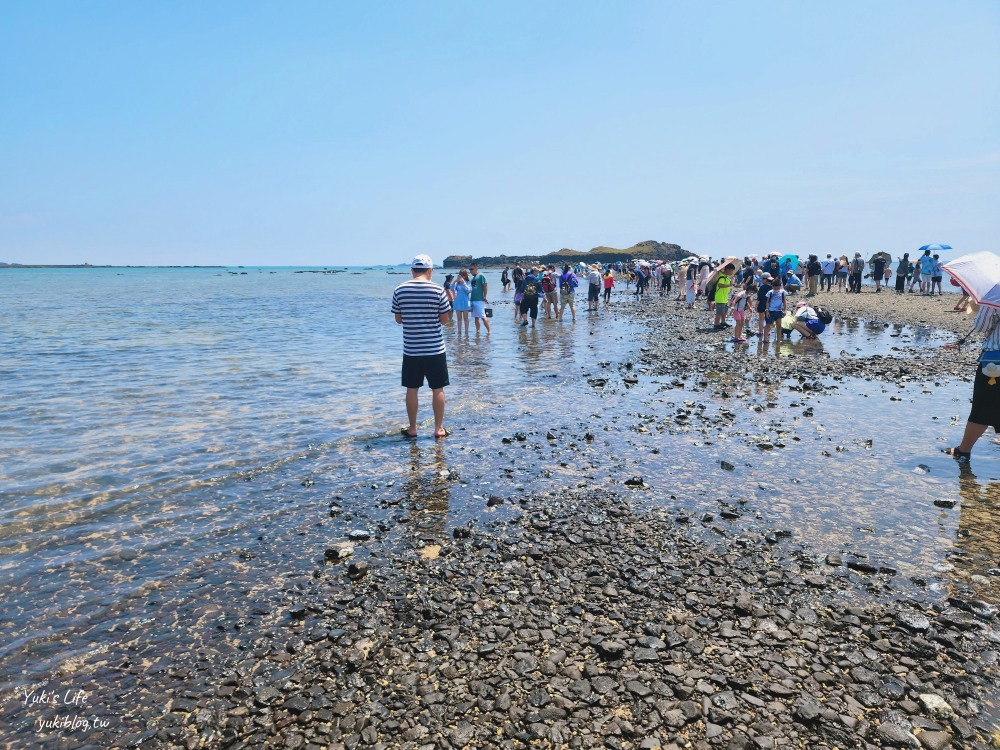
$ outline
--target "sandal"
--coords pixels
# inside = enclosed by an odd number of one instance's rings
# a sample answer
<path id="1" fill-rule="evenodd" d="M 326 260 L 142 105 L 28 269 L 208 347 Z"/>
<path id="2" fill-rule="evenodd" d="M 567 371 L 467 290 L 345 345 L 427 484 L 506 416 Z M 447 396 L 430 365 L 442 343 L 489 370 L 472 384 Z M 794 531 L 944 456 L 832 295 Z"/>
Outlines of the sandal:
<path id="1" fill-rule="evenodd" d="M 942 449 L 942 452 L 958 460 L 969 460 L 971 456 L 971 452 L 967 452 L 961 451 L 958 446 L 950 448 Z"/>
<path id="2" fill-rule="evenodd" d="M 444 430 L 443 434 L 438 434 L 436 431 L 434 436 L 436 440 L 437 439 L 443 438 L 451 435 L 451 431 L 446 428 L 444 428 Z"/>
<path id="3" fill-rule="evenodd" d="M 411 434 L 406 426 L 400 429 L 400 435 L 405 438 L 412 439 L 416 439 L 418 434 Z"/>

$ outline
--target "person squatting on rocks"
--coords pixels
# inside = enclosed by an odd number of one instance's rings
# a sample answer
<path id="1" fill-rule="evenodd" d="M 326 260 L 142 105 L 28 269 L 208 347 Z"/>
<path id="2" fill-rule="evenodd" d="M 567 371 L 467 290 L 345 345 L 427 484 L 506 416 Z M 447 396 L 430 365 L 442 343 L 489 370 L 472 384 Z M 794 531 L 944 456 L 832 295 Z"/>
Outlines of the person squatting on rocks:
<path id="1" fill-rule="evenodd" d="M 451 305 L 443 287 L 431 281 L 433 262 L 429 256 L 421 254 L 411 260 L 411 279 L 398 286 L 393 292 L 391 307 L 396 323 L 403 326 L 403 350 L 401 384 L 406 390 L 405 403 L 409 425 L 400 431 L 405 437 L 416 438 L 417 432 L 418 394 L 425 381 L 431 389 L 436 439 L 450 434 L 444 426 L 445 402 L 444 388 L 449 385 L 447 361 L 442 327 L 451 317 Z"/>

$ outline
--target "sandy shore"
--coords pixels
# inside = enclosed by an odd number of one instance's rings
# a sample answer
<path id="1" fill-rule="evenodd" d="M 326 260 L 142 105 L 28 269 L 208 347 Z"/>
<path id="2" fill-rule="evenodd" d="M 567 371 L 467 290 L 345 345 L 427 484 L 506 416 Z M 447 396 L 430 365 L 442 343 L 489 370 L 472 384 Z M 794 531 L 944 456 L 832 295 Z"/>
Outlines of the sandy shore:
<path id="1" fill-rule="evenodd" d="M 156 630 L 64 668 L 62 678 L 99 675 L 118 697 L 114 727 L 86 735 L 45 735 L 47 747 L 372 748 L 733 748 L 991 747 L 998 717 L 996 608 L 965 590 L 941 600 L 911 598 L 892 565 L 871 557 L 820 553 L 790 529 L 761 525 L 736 504 L 694 517 L 684 509 L 696 488 L 679 487 L 671 498 L 651 498 L 641 477 L 597 493 L 574 482 L 544 472 L 507 497 L 483 497 L 480 516 L 455 528 L 408 535 L 404 547 L 388 551 L 362 535 L 347 559 L 312 542 L 283 541 L 284 554 L 311 561 L 312 575 L 289 575 L 280 567 L 259 570 L 257 588 L 243 588 L 249 610 L 245 618 L 222 617 L 210 604 L 211 598 L 240 596 L 234 590 L 208 591 L 197 624 L 217 634 L 216 650 L 193 646 L 150 659 Z M 973 352 L 944 356 L 938 347 L 860 357 L 785 356 L 726 350 L 725 334 L 710 331 L 707 312 L 657 298 L 641 301 L 621 296 L 615 313 L 645 320 L 650 335 L 632 362 L 612 364 L 606 369 L 690 378 L 712 371 L 764 383 L 797 377 L 822 399 L 824 375 L 901 382 L 970 375 Z M 866 293 L 820 297 L 838 316 L 964 332 L 970 319 L 949 311 L 955 299 Z M 428 503 L 414 487 L 395 495 L 382 528 L 411 525 Z M 581 419 L 578 432 L 558 436 L 568 446 L 593 440 Z M 164 601 L 156 612 L 160 621 L 188 627 Z M 39 734 L 21 726 L 4 747 L 18 747 Z M 9 701 L 3 705 L 7 727 L 25 718 Z M 507 438 L 531 451 L 545 434 Z M 715 389 L 728 388 L 725 378 L 711 380 Z"/>

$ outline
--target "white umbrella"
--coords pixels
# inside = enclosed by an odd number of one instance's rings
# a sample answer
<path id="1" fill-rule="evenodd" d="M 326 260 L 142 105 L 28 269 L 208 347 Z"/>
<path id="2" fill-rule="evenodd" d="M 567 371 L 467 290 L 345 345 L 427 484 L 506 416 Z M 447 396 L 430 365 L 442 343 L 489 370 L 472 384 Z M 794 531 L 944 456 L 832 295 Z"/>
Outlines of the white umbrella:
<path id="1" fill-rule="evenodd" d="M 983 252 L 974 254 L 962 256 L 948 263 L 943 266 L 962 286 L 978 304 L 993 307 L 1000 308 L 1000 256 L 989 252 Z"/>

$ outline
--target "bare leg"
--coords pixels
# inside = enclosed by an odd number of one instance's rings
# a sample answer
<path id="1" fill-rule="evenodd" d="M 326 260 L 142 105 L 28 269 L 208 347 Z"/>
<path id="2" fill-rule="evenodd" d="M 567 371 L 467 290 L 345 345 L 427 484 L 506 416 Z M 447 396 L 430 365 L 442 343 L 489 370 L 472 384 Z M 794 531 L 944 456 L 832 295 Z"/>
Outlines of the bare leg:
<path id="1" fill-rule="evenodd" d="M 408 428 L 409 434 L 416 435 L 417 429 L 418 398 L 419 394 L 419 388 L 407 388 L 405 400 L 407 414 L 409 423 Z"/>
<path id="2" fill-rule="evenodd" d="M 434 415 L 435 427 L 435 437 L 444 437 L 446 433 L 443 423 L 445 410 L 445 393 L 443 388 L 432 389 L 432 406 Z"/>
<path id="3" fill-rule="evenodd" d="M 967 454 L 971 452 L 975 443 L 983 434 L 988 428 L 988 426 L 969 421 L 966 425 L 961 443 L 957 448 L 962 452 Z"/>

